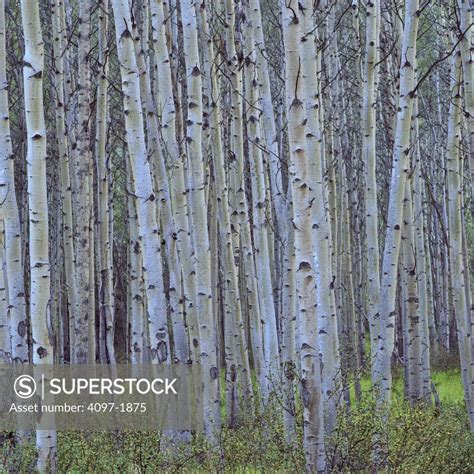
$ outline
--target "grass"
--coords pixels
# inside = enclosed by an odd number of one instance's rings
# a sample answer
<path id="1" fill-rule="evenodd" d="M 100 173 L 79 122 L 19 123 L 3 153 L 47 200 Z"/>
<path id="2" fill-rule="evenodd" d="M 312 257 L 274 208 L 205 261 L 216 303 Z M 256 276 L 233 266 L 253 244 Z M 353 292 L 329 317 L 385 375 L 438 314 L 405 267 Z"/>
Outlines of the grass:
<path id="1" fill-rule="evenodd" d="M 231 429 L 224 426 L 216 445 L 211 445 L 199 435 L 189 445 L 171 446 L 161 440 L 157 432 L 128 431 L 115 433 L 97 432 L 58 432 L 58 473 L 77 474 L 99 472 L 142 474 L 160 472 L 223 472 L 304 472 L 304 452 L 302 446 L 302 406 L 297 405 L 297 427 L 294 442 L 287 443 L 278 405 L 270 406 L 263 410 L 246 410 L 236 428 Z M 442 403 L 440 409 L 433 407 L 411 407 L 403 398 L 403 382 L 402 371 L 395 371 L 392 404 L 389 418 L 383 418 L 374 411 L 374 401 L 371 396 L 371 384 L 369 375 L 361 379 L 363 396 L 359 403 L 353 403 L 350 412 L 342 411 L 332 444 L 338 448 L 338 455 L 333 458 L 328 450 L 328 461 L 332 466 L 332 472 L 373 472 L 373 445 L 374 433 L 383 433 L 381 440 L 385 444 L 388 455 L 387 461 L 392 472 L 419 472 L 474 473 L 474 436 L 469 430 L 459 369 L 433 370 L 432 379 Z M 0 442 L 0 472 L 34 472 L 35 446 L 18 446 Z M 221 390 L 222 413 L 225 417 L 225 391 Z"/>
<path id="2" fill-rule="evenodd" d="M 462 404 L 464 400 L 463 388 L 459 369 L 449 369 L 445 371 L 432 371 L 432 381 L 442 403 L 457 404 Z M 395 376 L 393 380 L 392 394 L 394 400 L 402 400 L 404 395 L 404 381 L 402 376 Z M 370 375 L 367 375 L 361 378 L 361 388 L 363 393 L 369 393 L 372 387 Z M 354 386 L 352 384 L 351 389 L 351 400 L 355 400 Z"/>
<path id="3" fill-rule="evenodd" d="M 432 381 L 439 395 L 441 402 L 444 402 L 453 404 L 462 403 L 464 399 L 463 389 L 460 372 L 459 370 L 452 369 L 447 371 L 439 371 L 432 373 Z"/>

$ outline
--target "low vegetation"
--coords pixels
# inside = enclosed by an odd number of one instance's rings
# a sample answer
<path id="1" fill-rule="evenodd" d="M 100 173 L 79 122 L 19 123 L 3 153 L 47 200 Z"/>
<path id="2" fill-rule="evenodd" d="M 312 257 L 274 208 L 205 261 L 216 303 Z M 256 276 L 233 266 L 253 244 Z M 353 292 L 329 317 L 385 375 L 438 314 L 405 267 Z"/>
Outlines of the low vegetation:
<path id="1" fill-rule="evenodd" d="M 58 473 L 84 473 L 219 472 L 304 472 L 304 453 L 302 447 L 302 418 L 299 406 L 297 415 L 298 423 L 296 439 L 286 440 L 282 419 L 277 416 L 276 401 L 264 411 L 245 415 L 237 428 L 223 428 L 216 446 L 211 446 L 201 437 L 195 437 L 190 444 L 171 446 L 168 440 L 155 432 L 128 431 L 116 433 L 94 432 L 58 432 Z M 421 472 L 466 473 L 474 471 L 474 436 L 470 431 L 464 404 L 459 372 L 455 369 L 433 373 L 433 380 L 442 406 L 424 407 L 410 407 L 403 399 L 403 380 L 397 377 L 394 387 L 395 398 L 392 404 L 390 418 L 385 422 L 383 415 L 377 416 L 369 379 L 363 378 L 361 382 L 363 393 L 361 401 L 351 403 L 350 410 L 341 414 L 333 438 L 327 442 L 327 466 L 334 472 L 368 472 L 379 466 L 373 464 L 373 440 L 378 432 L 388 458 L 379 460 L 394 472 Z M 12 437 L 5 436 L 0 456 L 1 472 L 30 472 L 35 461 L 35 445 L 16 446 Z"/>

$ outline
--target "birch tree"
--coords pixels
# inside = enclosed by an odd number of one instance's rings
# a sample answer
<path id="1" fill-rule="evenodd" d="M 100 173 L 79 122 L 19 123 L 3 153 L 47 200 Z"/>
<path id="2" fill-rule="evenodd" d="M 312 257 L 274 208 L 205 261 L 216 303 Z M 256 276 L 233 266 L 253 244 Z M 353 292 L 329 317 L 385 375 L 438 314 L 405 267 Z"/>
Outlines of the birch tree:
<path id="1" fill-rule="evenodd" d="M 61 222 L 64 253 L 64 269 L 67 298 L 67 303 L 69 322 L 69 327 L 73 328 L 78 303 L 75 264 L 73 215 L 72 191 L 71 187 L 69 151 L 69 138 L 67 134 L 64 59 L 63 54 L 66 47 L 67 38 L 65 20 L 64 2 L 55 0 L 51 4 L 54 41 L 53 45 L 56 97 L 55 111 L 56 119 L 56 144 L 58 152 L 60 165 L 60 171 L 62 218 Z"/>
<path id="2" fill-rule="evenodd" d="M 380 287 L 380 264 L 378 230 L 378 215 L 376 169 L 376 91 L 378 71 L 379 15 L 380 3 L 376 0 L 367 4 L 366 45 L 364 72 L 363 99 L 363 149 L 365 186 L 364 190 L 366 217 L 365 219 L 368 286 L 367 302 L 371 339 L 372 362 L 375 367 L 375 353 L 377 349 L 377 343 L 380 331 L 379 321 Z"/>
<path id="3" fill-rule="evenodd" d="M 181 269 L 183 296 L 183 311 L 186 315 L 186 321 L 189 345 L 188 346 L 188 356 L 190 360 L 197 361 L 199 356 L 199 345 L 196 297 L 197 299 L 196 278 L 192 257 L 193 251 L 189 219 L 189 208 L 187 202 L 183 158 L 178 141 L 177 118 L 177 112 L 175 104 L 173 78 L 170 61 L 170 53 L 168 46 L 166 32 L 166 16 L 163 1 L 150 2 L 151 23 L 155 62 L 156 101 L 159 117 L 161 138 L 160 142 L 162 147 L 164 157 L 170 169 L 170 193 L 174 225 L 176 235 L 171 237 L 176 239 L 177 247 Z"/>
<path id="4" fill-rule="evenodd" d="M 230 83 L 229 100 L 230 109 L 229 126 L 229 152 L 232 158 L 229 164 L 228 173 L 232 230 L 232 238 L 234 257 L 239 264 L 242 284 L 241 291 L 249 294 L 249 308 L 259 312 L 262 331 L 262 347 L 265 355 L 265 346 L 263 335 L 266 318 L 264 312 L 265 308 L 259 300 L 259 285 L 257 281 L 257 271 L 255 267 L 255 257 L 252 245 L 250 223 L 246 216 L 249 214 L 249 204 L 246 192 L 244 165 L 245 158 L 244 127 L 244 92 L 243 69 L 242 4 L 227 0 L 225 4 L 226 22 L 225 38 L 228 45 L 225 58 Z M 224 323 L 227 338 L 226 345 L 226 368 L 228 393 L 235 393 L 235 386 L 240 382 L 247 393 L 251 390 L 250 370 L 245 332 L 242 319 L 231 318 Z M 262 388 L 262 392 L 265 396 L 268 392 L 269 381 L 267 380 Z M 265 362 L 262 369 L 265 370 Z"/>
<path id="5" fill-rule="evenodd" d="M 415 252 L 416 278 L 418 287 L 419 301 L 420 334 L 421 346 L 421 356 L 422 384 L 421 399 L 426 402 L 430 402 L 431 398 L 431 362 L 430 357 L 431 351 L 430 342 L 430 315 L 433 311 L 429 296 L 429 280 L 431 273 L 429 266 L 429 257 L 426 250 L 426 235 L 424 182 L 421 159 L 419 120 L 418 98 L 415 98 L 413 115 L 414 127 L 413 125 L 414 138 L 416 141 L 414 152 L 415 161 L 413 164 L 414 169 L 413 174 L 413 220 L 415 236 L 415 241 L 414 246 Z"/>
<path id="6" fill-rule="evenodd" d="M 153 188 L 150 166 L 147 160 L 147 151 L 145 139 L 143 115 L 141 104 L 140 88 L 137 64 L 132 36 L 132 25 L 130 11 L 130 6 L 128 0 L 114 0 L 112 4 L 116 28 L 116 41 L 122 79 L 122 87 L 125 116 L 126 137 L 131 166 L 133 192 L 137 208 L 137 218 L 140 245 L 143 251 L 142 255 L 146 297 L 148 326 L 151 362 L 156 363 L 170 363 L 170 350 L 167 323 L 166 301 L 163 297 L 164 291 L 160 234 L 157 223 L 156 199 Z"/>
<path id="7" fill-rule="evenodd" d="M 300 50 L 300 42 L 303 37 L 302 25 L 303 19 L 297 3 L 283 1 L 281 5 L 286 67 L 285 83 L 291 174 L 291 181 L 294 209 L 296 278 L 298 301 L 298 315 L 299 349 L 301 361 L 301 378 L 304 425 L 303 439 L 307 472 L 324 471 L 325 467 L 323 410 L 322 401 L 316 304 L 316 272 L 313 254 L 313 236 L 312 227 L 313 221 L 312 208 L 315 196 L 311 181 L 309 150 L 305 134 L 306 113 L 303 100 L 309 91 L 303 89 L 303 83 L 301 79 L 301 65 L 304 58 Z"/>
<path id="8" fill-rule="evenodd" d="M 6 51 L 5 2 L 1 0 L 0 5 L 0 113 L 3 118 L 0 122 L 0 188 L 1 204 L 0 209 L 4 224 L 4 235 L 5 257 L 4 269 L 5 273 L 6 319 L 9 336 L 10 357 L 15 362 L 23 363 L 28 361 L 27 331 L 27 320 L 25 300 L 24 273 L 20 220 L 15 188 L 14 167 L 10 128 L 8 86 L 7 76 Z"/>
<path id="9" fill-rule="evenodd" d="M 474 216 L 474 121 L 474 43 L 473 20 L 473 11 L 467 0 L 458 0 L 457 3 L 459 10 L 460 18 L 461 40 L 460 44 L 461 50 L 464 90 L 465 106 L 468 132 L 469 154 L 469 162 L 471 185 L 471 215 Z M 471 259 L 471 265 L 474 260 Z"/>
<path id="10" fill-rule="evenodd" d="M 75 175 L 77 179 L 75 241 L 77 289 L 78 305 L 74 320 L 74 338 L 72 360 L 76 363 L 95 362 L 95 314 L 93 302 L 94 282 L 94 266 L 91 260 L 93 253 L 91 234 L 93 230 L 93 202 L 92 185 L 93 187 L 91 129 L 90 125 L 91 105 L 90 34 L 90 4 L 87 0 L 79 4 L 78 75 L 78 129 L 76 139 L 76 146 Z"/>
<path id="11" fill-rule="evenodd" d="M 394 341 L 396 306 L 396 294 L 399 254 L 400 250 L 404 192 L 406 177 L 409 170 L 410 131 L 415 93 L 416 52 L 419 15 L 419 0 L 406 0 L 400 71 L 400 87 L 391 179 L 387 217 L 386 233 L 382 265 L 380 308 L 379 306 L 380 331 L 377 354 L 373 369 L 373 382 L 380 392 L 380 402 L 389 402 L 392 388 L 391 359 L 394 346 Z"/>
<path id="12" fill-rule="evenodd" d="M 110 174 L 111 170 L 110 161 L 107 156 L 107 128 L 108 106 L 108 49 L 107 40 L 108 18 L 108 0 L 102 0 L 99 5 L 99 66 L 100 70 L 97 89 L 96 135 L 95 152 L 98 194 L 97 198 L 98 218 L 98 240 L 96 244 L 99 256 L 99 266 L 100 284 L 99 288 L 100 324 L 105 330 L 104 336 L 107 358 L 102 353 L 101 360 L 107 360 L 111 363 L 115 363 L 114 335 L 114 321 L 113 264 L 113 251 L 112 202 L 110 190 Z"/>
<path id="13" fill-rule="evenodd" d="M 202 128 L 202 73 L 199 58 L 196 11 L 196 4 L 194 0 L 181 0 L 181 18 L 183 26 L 183 40 L 186 71 L 187 95 L 186 99 L 187 107 L 186 149 L 190 168 L 188 177 L 190 185 L 188 200 L 194 239 L 194 255 L 196 278 L 197 300 L 197 311 L 199 326 L 200 361 L 202 367 L 204 391 L 203 397 L 204 409 L 205 429 L 208 436 L 213 439 L 220 424 L 219 399 L 219 382 L 216 352 L 217 338 L 216 325 L 212 311 L 211 268 L 209 239 L 207 223 L 207 207 L 205 197 L 205 180 L 201 138 Z"/>
<path id="14" fill-rule="evenodd" d="M 461 70 L 461 53 L 458 48 L 451 61 L 451 83 L 452 98 L 449 111 L 448 138 L 447 147 L 447 166 L 449 221 L 449 251 L 451 284 L 453 295 L 454 310 L 455 314 L 465 401 L 469 416 L 472 431 L 474 427 L 474 407 L 473 350 L 471 331 L 472 323 L 469 309 L 466 304 L 465 272 L 467 271 L 463 255 L 463 221 L 462 217 L 463 199 L 463 194 L 461 182 L 462 170 L 460 154 L 461 117 L 460 113 L 461 97 L 460 92 Z"/>
<path id="15" fill-rule="evenodd" d="M 48 218 L 46 168 L 46 129 L 43 100 L 44 48 L 38 2 L 33 0 L 23 0 L 20 4 L 25 45 L 23 73 L 24 87 L 24 99 L 27 133 L 27 158 L 29 233 L 30 277 L 30 316 L 33 342 L 32 361 L 34 365 L 53 364 L 52 330 L 50 312 L 50 269 L 48 239 Z M 55 471 L 56 432 L 48 430 L 37 430 L 36 435 L 36 443 L 38 450 L 37 470 L 43 472 L 49 469 Z"/>
<path id="16" fill-rule="evenodd" d="M 11 358 L 11 352 L 10 335 L 9 331 L 10 327 L 9 320 L 7 317 L 7 305 L 5 273 L 5 252 L 4 225 L 2 220 L 0 227 L 0 363 L 5 364 L 9 363 Z"/>
<path id="17" fill-rule="evenodd" d="M 314 46 L 315 45 L 313 11 L 310 3 L 300 2 L 303 8 L 303 36 L 300 43 L 301 61 L 302 100 L 306 115 L 306 141 L 311 152 L 308 170 L 308 184 L 312 189 L 314 201 L 319 205 L 311 203 L 314 259 L 319 348 L 322 364 L 322 385 L 324 405 L 326 434 L 331 435 L 336 423 L 336 412 L 339 396 L 340 373 L 339 346 L 335 297 L 335 289 L 333 268 L 331 259 L 332 251 L 332 237 L 328 197 L 328 192 L 325 186 L 324 177 L 324 156 L 322 120 L 323 108 L 318 81 L 318 65 L 321 59 L 317 57 Z"/>
<path id="18" fill-rule="evenodd" d="M 244 31 L 248 43 L 245 64 L 245 92 L 247 96 L 247 132 L 249 143 L 249 159 L 250 163 L 253 213 L 253 229 L 255 264 L 257 275 L 258 294 L 263 325 L 264 359 L 266 377 L 269 383 L 274 385 L 279 378 L 279 359 L 276 306 L 274 302 L 271 270 L 272 264 L 269 247 L 269 217 L 265 178 L 266 172 L 262 147 L 265 142 L 263 133 L 264 129 L 259 109 L 260 101 L 257 49 L 253 32 L 262 25 L 257 25 L 256 29 L 251 24 L 249 29 Z M 275 199 L 278 207 L 281 209 L 282 196 L 280 192 Z M 273 177 L 274 181 L 278 172 Z M 270 123 L 269 128 L 273 128 Z"/>

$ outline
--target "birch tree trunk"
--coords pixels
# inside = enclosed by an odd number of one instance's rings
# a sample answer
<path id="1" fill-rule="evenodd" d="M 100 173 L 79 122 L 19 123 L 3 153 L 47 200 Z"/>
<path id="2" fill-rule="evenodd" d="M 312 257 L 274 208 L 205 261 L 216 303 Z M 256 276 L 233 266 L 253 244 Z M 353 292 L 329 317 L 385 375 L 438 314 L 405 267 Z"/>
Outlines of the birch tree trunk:
<path id="1" fill-rule="evenodd" d="M 312 189 L 314 200 L 311 204 L 314 260 L 319 349 L 321 358 L 322 384 L 326 435 L 331 435 L 336 425 L 337 410 L 340 394 L 340 369 L 339 346 L 335 296 L 335 274 L 332 263 L 332 236 L 328 197 L 324 176 L 324 143 L 322 123 L 323 106 L 318 79 L 318 64 L 320 60 L 317 56 L 314 32 L 313 11 L 311 1 L 299 1 L 304 11 L 302 18 L 303 36 L 300 42 L 301 66 L 302 100 L 305 111 L 306 139 L 308 149 L 312 152 L 310 156 L 307 177 L 309 185 Z"/>
<path id="2" fill-rule="evenodd" d="M 391 365 L 391 358 L 394 347 L 397 278 L 400 249 L 404 191 L 406 176 L 409 171 L 410 130 L 413 110 L 416 63 L 416 52 L 419 11 L 419 0 L 407 0 L 405 14 L 400 71 L 400 88 L 391 180 L 389 195 L 389 203 L 387 217 L 387 226 L 383 257 L 381 283 L 381 295 L 379 311 L 380 325 L 380 331 L 377 355 L 374 363 L 372 375 L 373 382 L 379 393 L 379 403 L 390 402 L 392 384 Z"/>
<path id="3" fill-rule="evenodd" d="M 77 155 L 75 162 L 75 169 L 77 180 L 75 241 L 78 305 L 74 320 L 74 329 L 72 347 L 73 363 L 93 363 L 95 359 L 95 310 L 93 305 L 94 277 L 94 266 L 90 260 L 93 253 L 92 243 L 90 238 L 93 231 L 93 204 L 92 185 L 93 173 L 91 133 L 90 124 L 91 106 L 90 35 L 90 5 L 89 1 L 80 2 L 79 16 L 78 65 L 79 69 L 78 84 L 78 129 L 76 145 Z"/>
<path id="4" fill-rule="evenodd" d="M 324 431 L 318 334 L 316 303 L 316 272 L 313 254 L 313 204 L 315 200 L 315 193 L 312 186 L 310 168 L 310 157 L 305 135 L 306 112 L 303 99 L 308 92 L 303 89 L 301 70 L 303 58 L 299 43 L 303 37 L 302 25 L 303 21 L 302 14 L 297 1 L 281 2 L 283 34 L 286 65 L 285 86 L 290 158 L 291 181 L 294 209 L 296 280 L 298 300 L 298 317 L 299 347 L 301 362 L 301 383 L 302 389 L 304 429 L 303 440 L 307 472 L 324 472 L 325 466 Z"/>
<path id="5" fill-rule="evenodd" d="M 262 144 L 266 160 L 269 164 L 270 174 L 270 188 L 273 208 L 276 256 L 275 261 L 276 271 L 277 303 L 276 307 L 281 304 L 279 297 L 282 291 L 284 272 L 282 266 L 282 248 L 287 244 L 287 234 L 283 233 L 281 227 L 289 218 L 282 180 L 282 166 L 277 136 L 277 128 L 274 109 L 274 103 L 271 91 L 270 70 L 263 29 L 262 12 L 262 2 L 258 0 L 249 0 L 247 20 L 249 20 L 255 47 L 255 63 L 258 76 L 259 98 L 259 105 L 262 110 L 262 126 L 264 133 Z"/>
<path id="6" fill-rule="evenodd" d="M 247 135 L 249 142 L 249 158 L 251 174 L 254 253 L 258 292 L 263 330 L 264 362 L 264 371 L 270 387 L 280 381 L 279 370 L 280 366 L 275 306 L 273 294 L 271 269 L 274 264 L 270 256 L 268 224 L 271 220 L 271 209 L 267 200 L 265 176 L 266 170 L 262 148 L 265 143 L 263 135 L 265 118 L 259 109 L 261 100 L 259 85 L 260 80 L 257 56 L 257 47 L 254 36 L 255 29 L 251 23 L 244 33 L 247 44 L 245 56 L 245 91 L 247 102 Z M 276 205 L 281 211 L 282 198 L 281 193 L 276 198 Z M 273 176 L 274 181 L 277 176 Z"/>
<path id="7" fill-rule="evenodd" d="M 29 222 L 30 286 L 30 315 L 33 345 L 33 365 L 54 364 L 52 341 L 53 337 L 50 313 L 50 266 L 48 250 L 48 219 L 46 165 L 46 130 L 43 101 L 44 48 L 41 28 L 38 2 L 34 0 L 22 0 L 21 9 L 24 38 L 25 43 L 23 75 L 27 134 L 27 164 L 28 186 Z M 56 442 L 56 431 L 38 430 L 36 434 L 36 443 L 38 451 L 37 468 L 40 473 L 48 470 L 55 471 Z"/>
<path id="8" fill-rule="evenodd" d="M 0 364 L 7 364 L 11 362 L 10 324 L 10 322 L 7 311 L 8 303 L 6 292 L 6 286 L 5 271 L 6 265 L 4 248 L 5 244 L 4 222 L 3 219 L 0 223 Z"/>
<path id="9" fill-rule="evenodd" d="M 463 227 L 462 210 L 463 206 L 462 177 L 460 153 L 461 117 L 461 106 L 460 83 L 461 79 L 461 53 L 458 48 L 452 58 L 451 77 L 451 85 L 452 96 L 449 113 L 447 152 L 448 205 L 449 209 L 448 215 L 449 229 L 449 253 L 450 273 L 460 359 L 465 401 L 470 421 L 471 428 L 474 432 L 474 385 L 473 370 L 474 364 L 472 346 L 472 324 L 469 311 L 466 304 L 465 272 L 467 271 L 464 264 L 463 253 Z"/>
<path id="10" fill-rule="evenodd" d="M 460 42 L 463 72 L 464 92 L 464 99 L 468 131 L 469 155 L 469 161 L 471 188 L 471 214 L 474 218 L 474 40 L 473 11 L 467 0 L 457 0 L 460 15 L 461 43 Z M 471 259 L 471 270 L 474 263 L 474 256 Z"/>
<path id="11" fill-rule="evenodd" d="M 18 206 L 15 189 L 14 168 L 14 159 L 11 140 L 10 127 L 6 53 L 5 6 L 4 0 L 0 0 L 0 114 L 3 118 L 0 122 L 0 210 L 4 222 L 5 270 L 6 321 L 8 321 L 9 339 L 9 357 L 15 362 L 23 363 L 28 361 L 27 331 L 27 319 L 25 302 L 24 271 L 22 256 L 22 248 L 21 229 Z"/>
<path id="12" fill-rule="evenodd" d="M 160 140 L 156 107 L 152 94 L 150 70 L 146 54 L 148 46 L 148 31 L 147 27 L 148 15 L 148 3 L 144 2 L 142 11 L 144 17 L 140 20 L 143 25 L 141 35 L 137 25 L 134 25 L 134 34 L 135 50 L 139 72 L 142 104 L 146 125 L 148 149 L 154 181 L 154 186 L 160 206 L 158 207 L 157 222 L 160 224 L 164 242 L 166 270 L 168 277 L 165 286 L 168 298 L 168 313 L 171 320 L 174 345 L 173 346 L 173 357 L 175 361 L 184 361 L 188 359 L 188 345 L 183 310 L 182 312 L 181 278 L 180 265 L 178 257 L 178 251 L 174 236 L 175 230 L 172 212 L 171 195 L 164 154 L 161 147 Z"/>
<path id="13" fill-rule="evenodd" d="M 212 62 L 216 59 L 212 41 L 207 41 L 203 49 L 203 73 L 208 79 L 205 89 L 208 95 L 209 145 L 212 155 L 216 197 L 218 237 L 218 241 L 220 245 L 220 265 L 222 269 L 221 287 L 222 311 L 224 322 L 224 353 L 226 364 L 226 387 L 227 425 L 234 426 L 238 421 L 239 409 L 239 384 L 243 392 L 240 396 L 248 397 L 252 392 L 252 386 L 248 383 L 250 367 L 247 367 L 247 379 L 242 379 L 242 356 L 236 351 L 248 351 L 245 338 L 242 305 L 238 276 L 238 268 L 234 260 L 232 241 L 232 231 L 229 207 L 229 189 L 226 178 L 223 139 L 221 129 L 222 118 L 219 82 L 219 77 Z M 202 32 L 205 38 L 210 37 L 209 23 L 207 12 L 206 3 L 202 2 L 199 9 Z M 235 333 L 241 343 L 234 340 Z M 237 334 L 235 332 L 235 326 L 240 330 Z M 260 365 L 261 361 L 257 361 L 256 366 Z M 258 376 L 261 371 L 257 370 Z"/>
<path id="14" fill-rule="evenodd" d="M 142 364 L 149 360 L 149 354 L 145 354 L 145 340 L 146 326 L 145 322 L 146 306 L 146 296 L 143 279 L 143 263 L 138 229 L 137 210 L 133 197 L 129 195 L 127 201 L 128 218 L 129 240 L 128 251 L 129 311 L 129 316 L 131 333 L 130 344 L 130 356 L 132 364 Z M 132 185 L 130 175 L 130 164 L 127 156 L 127 184 L 131 189 Z"/>
<path id="15" fill-rule="evenodd" d="M 114 334 L 115 317 L 114 313 L 113 258 L 113 226 L 111 186 L 111 167 L 110 160 L 107 156 L 108 83 L 108 73 L 109 69 L 107 37 L 108 23 L 108 0 L 101 0 L 99 4 L 99 75 L 97 89 L 96 133 L 95 152 L 97 175 L 98 240 L 96 244 L 99 256 L 99 270 L 100 278 L 99 293 L 100 323 L 105 329 L 105 345 L 108 357 L 102 357 L 102 360 L 108 360 L 111 364 L 115 363 Z"/>
<path id="16" fill-rule="evenodd" d="M 177 136 L 175 99 L 173 93 L 173 81 L 166 35 L 166 17 L 162 0 L 150 2 L 152 33 L 155 58 L 155 79 L 157 86 L 156 102 L 157 108 L 161 113 L 160 121 L 161 143 L 164 156 L 170 168 L 170 191 L 173 216 L 176 234 L 173 238 L 176 238 L 182 280 L 183 296 L 183 309 L 186 314 L 189 344 L 188 353 L 190 360 L 197 362 L 199 355 L 199 345 L 196 298 L 197 298 L 196 279 L 192 256 L 193 252 L 189 219 L 188 203 L 186 198 L 187 192 L 184 173 L 183 162 Z"/>
<path id="17" fill-rule="evenodd" d="M 416 160 L 414 164 L 415 169 L 413 172 L 413 220 L 415 236 L 416 279 L 418 287 L 419 301 L 420 334 L 421 346 L 421 362 L 422 377 L 421 398 L 425 403 L 430 403 L 431 399 L 431 378 L 430 355 L 431 351 L 430 330 L 430 316 L 433 312 L 433 308 L 430 304 L 428 286 L 431 274 L 428 263 L 429 256 L 426 255 L 425 218 L 425 199 L 423 190 L 424 184 L 422 173 L 419 126 L 418 109 L 418 98 L 415 98 L 413 115 L 414 127 L 414 138 L 416 141 L 414 153 Z"/>
<path id="18" fill-rule="evenodd" d="M 197 295 L 197 310 L 199 325 L 200 360 L 202 367 L 204 390 L 203 396 L 205 428 L 206 433 L 211 440 L 215 439 L 220 423 L 219 375 L 216 355 L 217 339 L 216 321 L 212 312 L 211 268 L 210 249 L 207 221 L 207 207 L 205 197 L 205 176 L 204 171 L 201 139 L 202 129 L 202 83 L 198 45 L 196 10 L 195 0 L 181 0 L 181 17 L 183 25 L 183 38 L 187 88 L 187 125 L 185 142 L 190 168 L 189 178 L 190 186 L 188 202 L 190 206 L 194 241 L 194 252 Z"/>
<path id="19" fill-rule="evenodd" d="M 113 0 L 112 4 L 116 28 L 116 40 L 121 72 L 127 146 L 130 157 L 133 191 L 136 202 L 140 244 L 142 248 L 143 268 L 146 296 L 148 326 L 151 363 L 170 363 L 170 352 L 166 305 L 162 266 L 160 233 L 157 223 L 156 197 L 153 190 L 150 166 L 147 160 L 147 151 L 145 139 L 143 115 L 141 105 L 140 87 L 137 64 L 132 36 L 132 25 L 130 11 L 130 5 L 128 0 Z"/>
<path id="20" fill-rule="evenodd" d="M 66 127 L 66 109 L 64 59 L 63 55 L 66 48 L 67 38 L 65 19 L 64 2 L 60 0 L 53 0 L 51 5 L 52 15 L 52 23 L 54 39 L 53 47 L 55 74 L 54 78 L 56 91 L 55 113 L 56 117 L 56 145 L 58 150 L 60 166 L 60 188 L 62 212 L 62 218 L 61 222 L 64 253 L 64 280 L 66 285 L 68 314 L 70 327 L 74 326 L 75 315 L 77 311 L 77 300 L 78 302 L 75 263 L 73 220 L 73 210 L 70 171 L 69 152 L 69 139 Z"/>
<path id="21" fill-rule="evenodd" d="M 228 167 L 229 188 L 231 211 L 231 221 L 233 230 L 232 239 L 234 250 L 234 256 L 240 267 L 241 293 L 249 295 L 249 306 L 253 311 L 258 305 L 262 331 L 262 345 L 265 359 L 264 329 L 266 318 L 264 312 L 265 308 L 259 299 L 257 276 L 257 271 L 255 267 L 255 256 L 252 245 L 250 223 L 248 218 L 249 212 L 244 170 L 245 151 L 244 144 L 244 100 L 243 69 L 242 3 L 226 0 L 225 5 L 226 19 L 227 69 L 230 81 L 229 103 L 230 107 L 229 149 L 232 159 Z M 226 347 L 226 382 L 229 395 L 236 393 L 236 387 L 240 382 L 247 393 L 251 392 L 250 369 L 244 324 L 242 319 L 232 318 L 225 323 Z M 269 392 L 268 376 L 262 389 L 264 396 Z M 265 373 L 265 362 L 261 366 Z"/>
<path id="22" fill-rule="evenodd" d="M 407 390 L 407 396 L 411 403 L 415 404 L 423 399 L 423 363 L 422 359 L 423 343 L 423 321 L 420 314 L 418 284 L 416 276 L 416 270 L 415 247 L 413 223 L 413 213 L 411 180 L 409 177 L 405 184 L 405 192 L 403 216 L 402 241 L 402 252 L 401 273 L 403 274 L 405 302 L 404 300 L 406 316 L 404 319 L 404 347 L 405 365 L 407 377 L 405 383 Z"/>
<path id="23" fill-rule="evenodd" d="M 378 73 L 378 69 L 379 17 L 380 2 L 376 0 L 367 4 L 366 45 L 363 93 L 363 151 L 365 186 L 364 191 L 366 215 L 365 219 L 368 286 L 367 290 L 367 308 L 370 327 L 371 349 L 371 359 L 374 368 L 378 339 L 380 332 L 379 315 L 380 293 L 380 263 L 378 229 L 378 214 L 376 168 L 376 92 Z"/>

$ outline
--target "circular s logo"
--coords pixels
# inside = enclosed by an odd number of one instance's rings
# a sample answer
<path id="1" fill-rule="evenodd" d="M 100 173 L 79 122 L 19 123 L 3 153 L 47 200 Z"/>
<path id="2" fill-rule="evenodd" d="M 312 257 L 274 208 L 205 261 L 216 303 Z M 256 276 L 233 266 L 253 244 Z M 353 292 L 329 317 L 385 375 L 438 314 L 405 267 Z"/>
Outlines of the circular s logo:
<path id="1" fill-rule="evenodd" d="M 17 377 L 14 383 L 14 389 L 15 393 L 19 398 L 26 399 L 31 398 L 35 394 L 37 386 L 34 378 L 28 375 L 22 375 Z"/>

